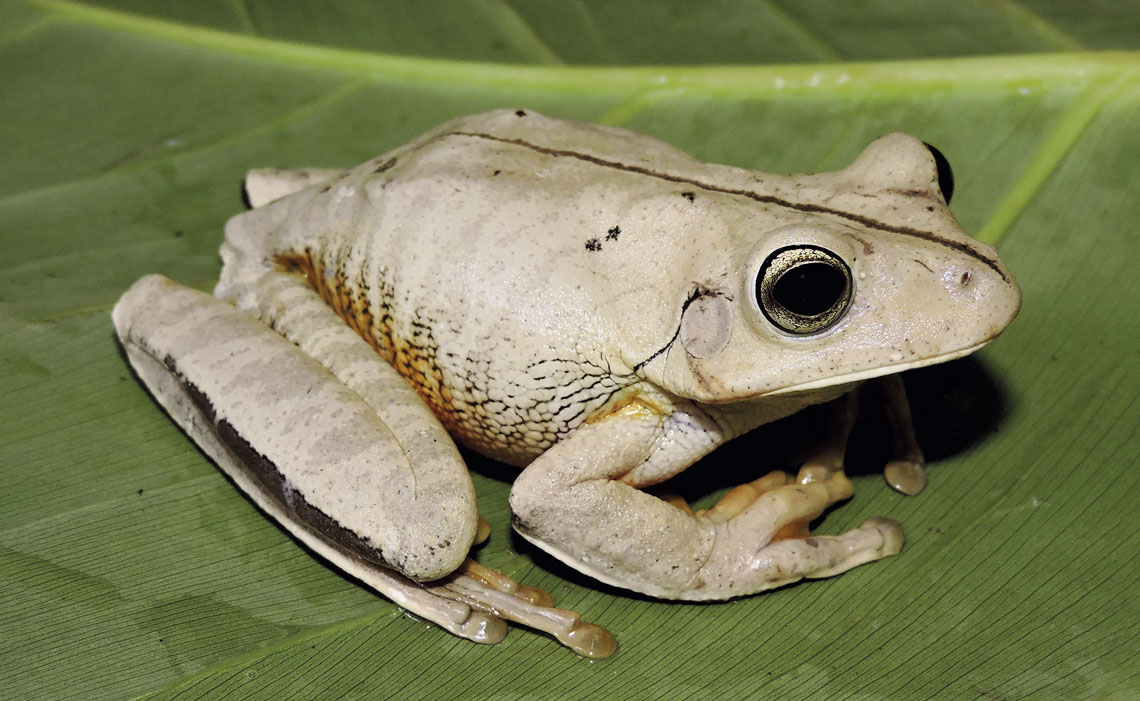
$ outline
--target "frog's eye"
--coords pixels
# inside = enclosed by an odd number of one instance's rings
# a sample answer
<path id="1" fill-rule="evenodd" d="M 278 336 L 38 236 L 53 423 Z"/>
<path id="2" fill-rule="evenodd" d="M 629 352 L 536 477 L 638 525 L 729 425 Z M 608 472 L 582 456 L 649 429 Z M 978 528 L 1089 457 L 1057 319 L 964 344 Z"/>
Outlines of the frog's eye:
<path id="1" fill-rule="evenodd" d="M 849 267 L 839 256 L 823 248 L 812 246 L 791 246 L 776 250 L 765 260 L 756 278 L 756 300 L 765 317 L 780 330 L 793 335 L 807 335 L 820 333 L 838 322 L 849 306 L 852 296 L 852 277 Z"/>
<path id="2" fill-rule="evenodd" d="M 946 157 L 935 147 L 928 143 L 923 142 L 935 161 L 939 188 L 943 196 L 945 202 L 949 205 L 954 189 L 954 179 L 951 167 Z"/>

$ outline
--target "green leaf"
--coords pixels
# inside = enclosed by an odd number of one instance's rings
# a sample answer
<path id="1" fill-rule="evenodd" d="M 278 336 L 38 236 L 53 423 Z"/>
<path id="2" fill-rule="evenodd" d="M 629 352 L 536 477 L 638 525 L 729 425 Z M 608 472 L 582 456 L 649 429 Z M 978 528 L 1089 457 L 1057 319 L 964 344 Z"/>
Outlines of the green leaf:
<path id="1" fill-rule="evenodd" d="M 0 6 L 0 428 L 0 680 L 11 698 L 193 697 L 487 697 L 1056 698 L 1140 696 L 1137 492 L 1140 481 L 1140 285 L 1135 284 L 1140 144 L 1140 7 L 1136 2 L 779 2 L 358 2 L 9 0 Z M 510 533 L 506 501 L 511 471 L 473 458 L 481 509 L 495 529 L 479 560 L 553 593 L 557 602 L 616 632 L 622 649 L 603 663 L 581 660 L 543 636 L 516 628 L 502 644 L 481 648 L 414 619 L 317 561 L 248 503 L 166 418 L 134 379 L 113 337 L 108 312 L 117 296 L 145 272 L 161 272 L 206 290 L 217 275 L 222 224 L 241 207 L 237 183 L 251 166 L 353 165 L 454 116 L 505 105 L 627 126 L 681 146 L 707 160 L 785 173 L 841 167 L 876 136 L 900 128 L 938 145 L 956 167 L 955 212 L 966 227 L 998 246 L 1024 290 L 1024 310 L 1008 332 L 974 358 L 917 374 L 910 382 L 920 437 L 932 459 L 930 487 L 916 499 L 891 493 L 876 475 L 875 429 L 855 437 L 856 497 L 827 516 L 820 528 L 833 533 L 880 513 L 900 519 L 910 538 L 902 555 L 846 574 L 728 603 L 697 605 L 652 601 L 597 584 L 537 553 Z M 687 472 L 681 486 L 706 502 L 735 479 L 781 466 L 783 427 L 741 439 Z"/>

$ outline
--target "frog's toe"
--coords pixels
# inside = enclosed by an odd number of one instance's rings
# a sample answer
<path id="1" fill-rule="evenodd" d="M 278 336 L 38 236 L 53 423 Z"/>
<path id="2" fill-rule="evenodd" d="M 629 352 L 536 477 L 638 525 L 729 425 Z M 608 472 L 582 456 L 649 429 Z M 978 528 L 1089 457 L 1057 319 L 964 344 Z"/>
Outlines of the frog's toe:
<path id="1" fill-rule="evenodd" d="M 754 481 L 736 486 L 728 491 L 714 506 L 707 510 L 701 510 L 697 512 L 697 516 L 707 516 L 710 520 L 721 522 L 728 520 L 736 516 L 752 505 L 762 496 L 788 484 L 791 478 L 784 471 L 773 471 Z"/>
<path id="2" fill-rule="evenodd" d="M 530 602 L 532 604 L 542 607 L 553 607 L 554 601 L 550 593 L 540 588 L 528 586 L 520 586 L 515 593 L 516 596 Z"/>
<path id="3" fill-rule="evenodd" d="M 832 504 L 850 497 L 853 493 L 853 486 L 843 472 L 837 472 L 819 481 L 800 483 L 780 472 L 769 474 L 757 481 L 731 490 L 723 500 L 702 516 L 718 527 L 726 526 L 735 533 L 749 533 L 766 543 L 791 538 L 805 538 L 811 534 L 807 526 Z"/>
<path id="4" fill-rule="evenodd" d="M 505 637 L 507 632 L 507 625 L 504 620 L 495 616 L 480 612 L 473 612 L 469 618 L 454 627 L 444 627 L 454 634 L 480 644 L 495 644 L 502 641 Z"/>
<path id="5" fill-rule="evenodd" d="M 553 607 L 553 598 L 544 590 L 527 586 L 521 586 L 514 580 L 499 572 L 468 559 L 457 573 L 426 587 L 435 595 L 464 604 L 493 618 L 507 620 L 548 633 L 580 655 L 594 659 L 609 657 L 617 648 L 617 641 L 610 632 L 598 625 L 582 621 L 578 613 Z"/>
<path id="6" fill-rule="evenodd" d="M 692 515 L 693 513 L 692 509 L 688 502 L 681 495 L 673 493 L 667 493 L 665 494 L 660 494 L 659 498 L 674 507 L 688 515 Z"/>
<path id="7" fill-rule="evenodd" d="M 906 459 L 896 459 L 891 461 L 885 466 L 883 474 L 888 485 L 897 492 L 909 496 L 916 496 L 924 489 L 927 483 L 927 476 L 923 462 Z"/>
<path id="8" fill-rule="evenodd" d="M 490 536 L 491 531 L 491 527 L 489 522 L 481 516 L 478 516 L 477 521 L 476 533 L 474 538 L 473 545 L 474 546 L 480 545 L 486 542 Z"/>
<path id="9" fill-rule="evenodd" d="M 862 524 L 861 529 L 873 529 L 879 532 L 883 540 L 880 552 L 882 557 L 892 556 L 900 553 L 905 542 L 905 536 L 902 527 L 896 520 L 884 517 L 873 517 Z"/>
<path id="10" fill-rule="evenodd" d="M 825 536 L 809 538 L 803 541 L 817 551 L 804 557 L 799 565 L 800 575 L 805 578 L 820 578 L 834 576 L 860 565 L 898 554 L 901 550 L 905 540 L 901 526 L 892 519 L 877 517 L 868 520 L 860 527 L 838 536 Z"/>

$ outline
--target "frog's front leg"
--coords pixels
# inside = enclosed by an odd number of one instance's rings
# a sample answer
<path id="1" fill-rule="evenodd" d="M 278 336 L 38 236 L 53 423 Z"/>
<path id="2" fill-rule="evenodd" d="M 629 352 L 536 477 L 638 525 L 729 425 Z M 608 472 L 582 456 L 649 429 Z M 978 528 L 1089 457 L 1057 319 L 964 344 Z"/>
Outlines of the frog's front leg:
<path id="1" fill-rule="evenodd" d="M 544 597 L 465 559 L 477 529 L 473 485 L 452 442 L 412 389 L 302 283 L 286 274 L 269 272 L 252 282 L 247 296 L 261 320 L 225 302 L 154 275 L 141 279 L 122 297 L 113 314 L 117 332 L 138 375 L 171 416 L 255 503 L 319 555 L 409 610 L 475 642 L 495 643 L 506 634 L 504 617 L 549 632 L 581 654 L 603 658 L 614 650 L 613 637 L 599 627 L 580 622 L 576 614 L 542 605 Z"/>
<path id="2" fill-rule="evenodd" d="M 888 422 L 893 434 L 893 457 L 884 468 L 884 478 L 891 487 L 900 493 L 910 496 L 918 495 L 925 488 L 927 481 L 924 455 L 917 440 L 905 388 L 900 375 L 895 374 L 882 377 L 876 380 L 884 394 Z"/>
<path id="3" fill-rule="evenodd" d="M 870 393 L 874 398 L 881 394 L 888 424 L 893 435 L 893 454 L 883 470 L 884 479 L 895 491 L 908 496 L 915 496 L 922 492 L 926 485 L 925 459 L 916 437 L 905 389 L 900 375 L 892 374 L 871 380 L 877 392 Z M 858 388 L 828 404 L 828 426 L 825 435 L 804 460 L 796 480 L 804 483 L 822 480 L 835 473 L 843 471 L 847 443 L 856 419 L 862 388 Z"/>
<path id="4" fill-rule="evenodd" d="M 800 536 L 806 524 L 834 502 L 851 496 L 851 485 L 841 471 L 805 485 L 788 479 L 758 481 L 748 496 L 739 492 L 707 512 L 692 513 L 641 491 L 623 479 L 645 464 L 665 465 L 672 460 L 678 469 L 694 459 L 692 444 L 679 439 L 671 423 L 648 403 L 629 407 L 582 426 L 529 465 L 515 482 L 510 498 L 517 531 L 554 556 L 607 583 L 662 598 L 696 600 L 724 599 L 758 592 L 806 578 L 829 576 L 900 551 L 903 533 L 896 522 L 876 518 L 841 536 Z M 700 419 L 688 416 L 682 423 Z"/>

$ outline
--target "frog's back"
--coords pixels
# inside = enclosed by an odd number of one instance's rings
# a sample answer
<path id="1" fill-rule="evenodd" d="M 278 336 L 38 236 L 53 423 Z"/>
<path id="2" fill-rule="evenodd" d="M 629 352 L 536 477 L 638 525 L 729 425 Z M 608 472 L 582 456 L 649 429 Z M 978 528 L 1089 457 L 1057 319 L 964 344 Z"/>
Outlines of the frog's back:
<path id="1" fill-rule="evenodd" d="M 617 337 L 601 307 L 630 291 L 624 258 L 646 260 L 650 244 L 621 239 L 620 215 L 661 188 L 661 182 L 637 172 L 640 167 L 693 164 L 692 158 L 650 138 L 592 125 L 571 124 L 512 110 L 469 117 L 445 125 L 409 145 L 345 172 L 342 176 L 234 218 L 228 226 L 223 255 L 226 265 L 217 294 L 240 300 L 240 281 L 273 266 L 301 274 L 338 314 L 409 380 L 454 436 L 485 453 L 517 464 L 529 461 L 606 404 L 619 390 L 638 381 L 631 360 L 609 342 Z M 590 159 L 620 161 L 624 169 L 600 168 Z"/>

